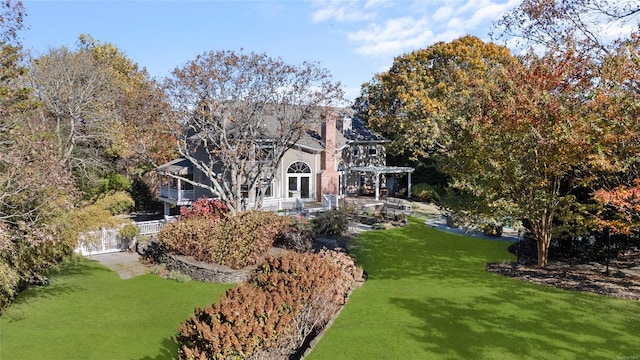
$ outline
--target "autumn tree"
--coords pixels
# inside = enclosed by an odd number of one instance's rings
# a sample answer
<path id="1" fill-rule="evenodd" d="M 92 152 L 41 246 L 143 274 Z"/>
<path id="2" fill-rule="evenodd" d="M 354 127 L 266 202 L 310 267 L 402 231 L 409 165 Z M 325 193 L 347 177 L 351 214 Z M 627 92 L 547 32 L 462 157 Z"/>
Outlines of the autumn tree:
<path id="1" fill-rule="evenodd" d="M 389 70 L 379 74 L 370 82 L 363 85 L 360 97 L 356 103 L 359 116 L 367 119 L 369 126 L 380 132 L 391 140 L 387 152 L 398 155 L 405 154 L 414 159 L 429 157 L 436 151 L 447 147 L 449 140 L 443 128 L 457 116 L 456 112 L 469 98 L 473 94 L 474 88 L 469 86 L 470 81 L 483 82 L 491 68 L 501 67 L 516 61 L 507 48 L 490 43 L 485 43 L 475 36 L 467 36 L 448 42 L 438 42 L 425 49 L 419 50 L 397 57 Z"/>
<path id="2" fill-rule="evenodd" d="M 282 60 L 261 54 L 227 51 L 205 52 L 183 66 L 175 69 L 165 84 L 167 93 L 180 120 L 181 126 L 174 128 L 178 141 L 178 151 L 206 176 L 206 181 L 195 181 L 181 177 L 183 181 L 205 188 L 220 197 L 232 213 L 241 210 L 242 185 L 252 189 L 257 187 L 263 179 L 272 179 L 277 165 L 286 151 L 307 131 L 319 125 L 320 115 L 342 95 L 339 85 L 332 82 L 330 74 L 316 64 L 306 62 L 301 65 L 289 65 Z M 260 191 L 255 207 L 259 207 L 264 193 Z"/>
<path id="3" fill-rule="evenodd" d="M 63 47 L 54 49 L 30 62 L 26 83 L 34 89 L 34 94 L 43 104 L 40 111 L 42 121 L 51 129 L 57 144 L 57 158 L 73 171 L 80 184 L 89 194 L 109 188 L 109 179 L 117 174 L 136 179 L 155 168 L 154 164 L 165 162 L 174 156 L 173 140 L 166 125 L 170 110 L 162 89 L 148 74 L 145 69 L 141 69 L 114 45 L 100 42 L 87 35 L 80 35 L 78 49 L 74 51 Z"/>
<path id="4" fill-rule="evenodd" d="M 48 133 L 35 118 L 36 103 L 30 96 L 30 89 L 20 86 L 19 78 L 27 70 L 20 65 L 22 54 L 17 32 L 21 30 L 24 10 L 20 2 L 7 1 L 0 4 L 0 199 L 0 313 L 8 304 L 19 288 L 29 284 L 34 279 L 39 277 L 42 270 L 55 263 L 70 253 L 74 244 L 61 237 L 65 225 L 59 221 L 62 215 L 72 207 L 74 189 L 70 174 L 56 159 L 53 144 Z"/>
<path id="5" fill-rule="evenodd" d="M 91 53 L 98 63 L 106 66 L 109 70 L 111 78 L 115 80 L 115 84 L 120 90 L 120 96 L 115 108 L 117 115 L 121 120 L 122 147 L 119 151 L 120 155 L 116 160 L 117 170 L 122 171 L 131 176 L 138 175 L 174 158 L 176 154 L 175 147 L 175 140 L 171 135 L 167 123 L 172 120 L 170 106 L 161 85 L 151 78 L 146 69 L 142 69 L 113 44 L 99 41 L 89 35 L 83 34 L 79 36 L 79 51 L 86 51 Z"/>
<path id="6" fill-rule="evenodd" d="M 448 131 L 454 139 L 441 157 L 445 169 L 456 181 L 456 186 L 474 193 L 482 202 L 497 209 L 507 210 L 512 217 L 522 219 L 537 241 L 539 266 L 544 267 L 547 261 L 549 245 L 553 234 L 554 220 L 561 208 L 565 208 L 576 200 L 572 190 L 592 186 L 598 181 L 594 173 L 614 170 L 621 171 L 632 162 L 626 156 L 637 151 L 640 129 L 637 115 L 638 99 L 636 76 L 623 75 L 619 77 L 605 75 L 608 65 L 592 59 L 576 49 L 569 49 L 562 51 L 551 51 L 541 57 L 531 53 L 518 62 L 503 69 L 495 68 L 488 82 L 477 88 L 466 110 L 467 116 L 459 118 Z M 628 61 L 617 60 L 633 68 L 632 73 L 638 70 L 637 58 L 622 42 L 619 50 Z"/>

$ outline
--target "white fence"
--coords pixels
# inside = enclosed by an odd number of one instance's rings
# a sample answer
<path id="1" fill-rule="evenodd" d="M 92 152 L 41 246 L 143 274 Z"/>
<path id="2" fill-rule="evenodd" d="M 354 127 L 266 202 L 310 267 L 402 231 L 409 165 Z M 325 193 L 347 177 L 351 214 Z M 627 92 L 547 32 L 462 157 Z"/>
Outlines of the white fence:
<path id="1" fill-rule="evenodd" d="M 129 242 L 119 237 L 119 229 L 103 229 L 99 231 L 90 231 L 80 235 L 78 246 L 75 250 L 75 252 L 85 255 L 91 255 L 100 254 L 123 251 L 129 248 Z"/>
<path id="2" fill-rule="evenodd" d="M 102 229 L 98 231 L 91 231 L 80 234 L 78 245 L 74 252 L 84 255 L 92 255 L 116 252 L 125 251 L 129 249 L 131 244 L 128 240 L 120 237 L 119 234 L 120 229 Z M 154 235 L 158 233 L 167 222 L 167 220 L 152 220 L 154 221 L 135 222 L 140 231 L 138 235 Z"/>
<path id="3" fill-rule="evenodd" d="M 135 224 L 138 226 L 140 233 L 138 234 L 143 235 L 153 235 L 158 233 L 167 222 L 166 220 L 154 220 L 152 221 L 136 222 Z"/>

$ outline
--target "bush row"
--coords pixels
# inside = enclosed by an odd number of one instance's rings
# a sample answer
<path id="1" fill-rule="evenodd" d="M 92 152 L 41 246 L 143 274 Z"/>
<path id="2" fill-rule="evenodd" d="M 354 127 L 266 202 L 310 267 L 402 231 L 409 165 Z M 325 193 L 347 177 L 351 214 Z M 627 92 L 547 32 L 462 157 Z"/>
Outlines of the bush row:
<path id="1" fill-rule="evenodd" d="M 324 327 L 344 303 L 347 295 L 355 280 L 356 269 L 353 260 L 344 253 L 325 250 L 317 254 L 289 252 L 277 257 L 268 257 L 254 273 L 248 282 L 227 291 L 220 301 L 203 309 L 196 309 L 195 314 L 180 327 L 176 338 L 181 359 L 232 359 L 286 358 L 300 348 L 309 334 Z"/>
<path id="2" fill-rule="evenodd" d="M 193 257 L 197 260 L 210 263 L 215 263 L 228 266 L 233 269 L 240 269 L 246 266 L 255 264 L 260 256 L 272 246 L 277 236 L 286 228 L 291 226 L 291 220 L 286 217 L 280 217 L 272 213 L 257 211 L 249 211 L 214 222 L 205 217 L 196 217 L 189 219 L 185 219 L 166 225 L 158 235 L 159 241 L 171 252 Z"/>

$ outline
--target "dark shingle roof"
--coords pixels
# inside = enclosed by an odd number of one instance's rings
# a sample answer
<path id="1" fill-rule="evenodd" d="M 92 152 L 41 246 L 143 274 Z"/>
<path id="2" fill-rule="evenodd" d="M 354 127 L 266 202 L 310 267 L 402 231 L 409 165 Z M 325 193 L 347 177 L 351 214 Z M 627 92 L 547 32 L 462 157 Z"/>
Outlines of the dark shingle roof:
<path id="1" fill-rule="evenodd" d="M 389 142 L 389 140 L 369 128 L 364 120 L 359 117 L 354 115 L 355 116 L 350 117 L 351 126 L 350 127 L 346 124 L 350 121 L 347 119 L 342 119 L 342 132 L 345 138 L 351 142 Z"/>

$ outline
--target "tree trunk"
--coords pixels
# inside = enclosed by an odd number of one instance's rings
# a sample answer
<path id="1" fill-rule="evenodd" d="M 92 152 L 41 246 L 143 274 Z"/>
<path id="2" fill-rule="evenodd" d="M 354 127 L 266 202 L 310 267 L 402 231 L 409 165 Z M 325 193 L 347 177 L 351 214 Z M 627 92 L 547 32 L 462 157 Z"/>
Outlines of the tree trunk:
<path id="1" fill-rule="evenodd" d="M 537 245 L 538 267 L 545 268 L 547 264 L 552 231 L 553 211 L 545 210 L 539 220 L 530 221 L 531 229 Z"/>
<path id="2" fill-rule="evenodd" d="M 550 241 L 550 234 L 545 235 L 541 238 L 536 237 L 537 247 L 538 263 L 538 267 L 545 268 L 547 264 L 548 260 L 548 256 Z"/>

